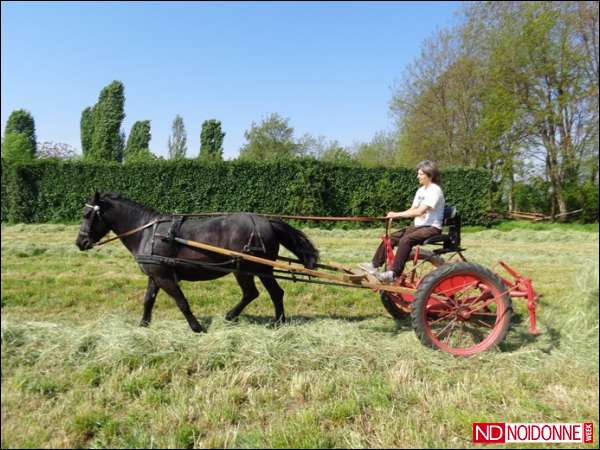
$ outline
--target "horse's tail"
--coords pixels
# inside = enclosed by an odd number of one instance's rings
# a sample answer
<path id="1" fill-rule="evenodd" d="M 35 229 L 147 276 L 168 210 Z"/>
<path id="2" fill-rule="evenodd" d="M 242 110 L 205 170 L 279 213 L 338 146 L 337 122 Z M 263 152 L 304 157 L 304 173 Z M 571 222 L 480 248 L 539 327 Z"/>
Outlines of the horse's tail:
<path id="1" fill-rule="evenodd" d="M 319 252 L 317 249 L 303 232 L 278 219 L 268 219 L 275 233 L 281 244 L 297 256 L 304 266 L 310 269 L 314 268 L 319 258 Z"/>

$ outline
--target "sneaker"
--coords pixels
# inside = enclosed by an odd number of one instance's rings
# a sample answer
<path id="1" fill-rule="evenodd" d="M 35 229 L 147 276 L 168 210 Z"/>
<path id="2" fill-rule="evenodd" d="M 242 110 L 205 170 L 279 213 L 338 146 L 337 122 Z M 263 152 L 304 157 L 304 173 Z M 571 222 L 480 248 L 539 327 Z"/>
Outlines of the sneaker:
<path id="1" fill-rule="evenodd" d="M 373 265 L 371 262 L 367 262 L 369 263 L 364 263 L 358 264 L 358 267 L 365 271 L 366 272 L 372 275 L 376 274 L 378 270 L 378 268 L 374 266 Z"/>
<path id="2" fill-rule="evenodd" d="M 396 277 L 395 276 L 394 272 L 390 270 L 377 274 L 376 276 L 378 280 L 384 283 L 390 283 L 394 281 Z"/>

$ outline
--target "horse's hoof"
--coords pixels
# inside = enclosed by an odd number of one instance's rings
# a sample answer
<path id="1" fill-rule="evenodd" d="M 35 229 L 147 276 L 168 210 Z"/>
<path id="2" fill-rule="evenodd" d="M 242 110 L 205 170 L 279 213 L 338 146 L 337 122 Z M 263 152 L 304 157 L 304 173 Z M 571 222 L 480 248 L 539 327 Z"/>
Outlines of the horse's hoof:
<path id="1" fill-rule="evenodd" d="M 142 327 L 149 327 L 150 323 L 150 322 L 143 320 L 141 322 L 140 320 L 139 326 Z"/>
<path id="2" fill-rule="evenodd" d="M 278 319 L 280 320 L 275 320 L 270 322 L 267 326 L 268 328 L 275 329 L 285 325 L 286 322 L 285 319 Z"/>
<path id="3" fill-rule="evenodd" d="M 238 321 L 239 317 L 238 315 L 227 314 L 225 317 L 225 320 L 229 322 L 233 322 Z"/>
<path id="4" fill-rule="evenodd" d="M 195 333 L 206 333 L 206 331 L 202 326 L 198 324 L 198 325 L 191 326 L 192 331 Z"/>

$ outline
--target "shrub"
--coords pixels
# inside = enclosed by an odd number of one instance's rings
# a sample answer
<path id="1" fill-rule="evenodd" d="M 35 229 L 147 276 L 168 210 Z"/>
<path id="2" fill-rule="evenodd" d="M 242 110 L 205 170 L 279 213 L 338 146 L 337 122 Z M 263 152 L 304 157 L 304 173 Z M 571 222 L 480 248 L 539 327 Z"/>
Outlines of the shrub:
<path id="1" fill-rule="evenodd" d="M 229 212 L 242 211 L 262 213 L 331 216 L 383 216 L 390 210 L 401 210 L 409 207 L 418 186 L 414 169 L 394 168 L 362 168 L 301 159 L 275 162 L 223 161 L 200 162 L 196 160 L 153 161 L 125 164 L 82 161 L 38 161 L 26 164 L 9 164 L 2 161 L 2 220 L 12 222 L 54 222 L 75 221 L 80 218 L 82 206 L 96 190 L 118 192 L 131 199 L 165 212 L 184 213 L 198 211 Z M 487 202 L 490 179 L 487 172 L 473 169 L 448 169 L 443 174 L 443 187 L 447 203 L 457 205 L 465 224 L 482 224 Z"/>

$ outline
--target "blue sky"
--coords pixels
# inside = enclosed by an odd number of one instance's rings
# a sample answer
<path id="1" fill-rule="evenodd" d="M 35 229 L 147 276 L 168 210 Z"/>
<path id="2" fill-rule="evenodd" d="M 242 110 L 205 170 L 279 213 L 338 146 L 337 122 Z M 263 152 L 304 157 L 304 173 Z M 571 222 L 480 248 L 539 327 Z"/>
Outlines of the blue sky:
<path id="1" fill-rule="evenodd" d="M 369 141 L 377 132 L 391 130 L 393 126 L 389 105 L 395 83 L 399 81 L 407 65 L 419 55 L 422 42 L 437 30 L 455 25 L 460 2 L 170 2 L 89 2 L 2 2 L 1 29 L 1 109 L 2 133 L 9 114 L 16 109 L 28 109 L 34 116 L 38 141 L 68 142 L 80 151 L 79 123 L 82 110 L 96 102 L 101 89 L 113 80 L 124 82 L 126 99 L 123 128 L 127 135 L 135 120 L 150 120 L 152 133 L 150 148 L 157 155 L 167 156 L 167 141 L 175 114 L 183 116 L 188 138 L 188 158 L 198 155 L 202 121 L 213 118 L 221 120 L 225 133 L 225 159 L 235 158 L 245 141 L 244 132 L 273 112 L 289 119 L 297 138 L 305 133 L 337 140 L 343 145 Z"/>

